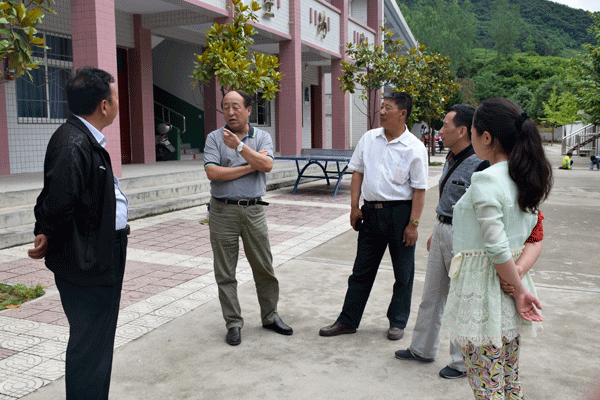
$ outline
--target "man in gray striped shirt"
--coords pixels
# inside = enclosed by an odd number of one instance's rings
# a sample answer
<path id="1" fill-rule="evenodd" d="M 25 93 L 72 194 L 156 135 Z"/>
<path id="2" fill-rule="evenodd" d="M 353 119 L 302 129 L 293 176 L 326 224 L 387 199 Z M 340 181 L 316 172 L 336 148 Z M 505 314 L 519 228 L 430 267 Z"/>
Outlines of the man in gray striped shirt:
<path id="1" fill-rule="evenodd" d="M 266 193 L 266 173 L 271 171 L 273 164 L 273 147 L 269 133 L 250 126 L 248 122 L 251 111 L 251 97 L 240 89 L 226 93 L 222 104 L 223 112 L 227 125 L 208 134 L 204 152 L 204 158 L 206 174 L 211 183 L 211 196 L 209 222 L 211 245 L 213 250 L 215 278 L 218 285 L 220 302 L 228 331 L 225 339 L 228 344 L 234 346 L 241 343 L 241 329 L 244 323 L 237 294 L 236 270 L 239 251 L 239 237 L 243 240 L 245 254 L 253 273 L 260 307 L 263 327 L 284 335 L 292 335 L 293 330 L 282 321 L 277 312 L 279 293 L 278 281 L 274 274 L 265 213 L 263 206 L 269 205 L 260 198 Z"/>

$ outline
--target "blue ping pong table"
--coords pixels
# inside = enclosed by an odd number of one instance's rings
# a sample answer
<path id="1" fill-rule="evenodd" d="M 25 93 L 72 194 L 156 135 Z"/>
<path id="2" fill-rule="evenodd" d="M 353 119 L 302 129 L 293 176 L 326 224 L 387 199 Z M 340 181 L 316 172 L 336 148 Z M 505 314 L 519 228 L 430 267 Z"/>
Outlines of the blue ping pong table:
<path id="1" fill-rule="evenodd" d="M 348 164 L 350 161 L 354 150 L 326 149 L 302 149 L 301 154 L 299 155 L 282 156 L 276 157 L 276 160 L 288 160 L 295 161 L 298 173 L 298 177 L 291 193 L 296 194 L 300 180 L 303 178 L 326 179 L 328 185 L 330 185 L 330 179 L 337 179 L 333 194 L 336 198 L 343 178 L 345 174 L 352 174 L 352 171 L 348 171 Z M 322 171 L 322 175 L 305 175 L 307 168 L 313 164 L 318 165 Z M 335 163 L 336 169 L 332 170 L 328 170 L 329 163 Z M 301 170 L 300 167 L 300 162 L 306 163 Z"/>

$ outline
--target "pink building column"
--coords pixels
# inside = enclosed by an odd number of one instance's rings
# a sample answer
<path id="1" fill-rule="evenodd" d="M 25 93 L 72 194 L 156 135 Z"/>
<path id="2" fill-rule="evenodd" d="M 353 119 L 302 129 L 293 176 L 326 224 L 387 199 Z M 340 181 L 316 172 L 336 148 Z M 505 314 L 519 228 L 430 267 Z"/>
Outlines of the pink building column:
<path id="1" fill-rule="evenodd" d="M 382 44 L 382 39 L 380 27 L 384 25 L 383 16 L 383 7 L 382 0 L 374 0 L 373 3 L 376 3 L 376 6 L 371 6 L 367 8 L 367 25 L 376 32 L 374 45 L 378 46 Z M 382 94 L 380 89 L 376 94 L 371 100 L 371 109 L 378 110 L 381 103 Z M 373 128 L 378 127 L 380 123 L 379 118 L 379 113 L 376 113 L 374 117 L 374 123 Z M 375 109 L 372 105 L 376 105 Z"/>
<path id="2" fill-rule="evenodd" d="M 331 97 L 332 111 L 332 149 L 348 149 L 350 144 L 349 133 L 349 94 L 343 92 L 336 83 L 340 81 L 337 79 L 343 76 L 341 61 L 347 61 L 347 56 L 345 53 L 348 34 L 348 18 L 349 14 L 348 5 L 348 0 L 332 0 L 331 4 L 341 11 L 340 36 L 340 48 L 341 58 L 332 60 L 331 67 L 331 71 L 332 93 Z"/>
<path id="3" fill-rule="evenodd" d="M 279 151 L 284 155 L 290 155 L 299 154 L 302 147 L 302 65 L 301 38 L 301 9 L 300 0 L 290 0 L 290 32 L 291 40 L 280 42 L 279 51 L 280 72 L 284 75 L 280 84 L 280 90 L 278 98 L 277 119 Z"/>
<path id="4" fill-rule="evenodd" d="M 116 34 L 114 0 L 71 0 L 72 39 L 74 52 L 73 57 L 73 63 L 76 70 L 85 66 L 93 66 L 107 71 L 117 79 Z M 107 139 L 107 150 L 110 154 L 114 175 L 121 177 L 121 156 L 119 120 L 117 117 L 114 122 L 102 132 Z"/>
<path id="5" fill-rule="evenodd" d="M 5 93 L 6 84 L 0 84 L 0 175 L 10 175 L 10 161 L 9 142 L 8 133 L 7 114 L 6 91 Z M 0 63 L 0 68 L 3 68 L 3 63 Z"/>
<path id="6" fill-rule="evenodd" d="M 130 108 L 132 162 L 147 164 L 156 162 L 155 146 L 153 83 L 151 31 L 142 27 L 140 14 L 133 15 L 134 25 L 135 48 L 132 54 L 132 60 L 130 68 L 130 104 L 135 105 Z"/>

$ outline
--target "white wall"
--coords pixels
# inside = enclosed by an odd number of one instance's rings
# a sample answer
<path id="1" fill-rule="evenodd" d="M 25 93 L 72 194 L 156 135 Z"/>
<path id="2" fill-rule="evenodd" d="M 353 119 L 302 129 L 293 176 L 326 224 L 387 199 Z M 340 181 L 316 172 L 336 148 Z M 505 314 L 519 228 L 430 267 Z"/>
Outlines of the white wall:
<path id="1" fill-rule="evenodd" d="M 367 112 L 366 101 L 360 99 L 360 88 L 358 85 L 354 94 L 349 94 L 350 108 L 350 147 L 355 148 L 363 134 L 369 130 L 368 119 L 366 113 Z"/>
<path id="2" fill-rule="evenodd" d="M 326 49 L 332 53 L 339 54 L 340 50 L 340 14 L 336 12 L 322 3 L 315 0 L 303 0 L 301 4 L 301 29 L 302 40 L 319 47 Z M 330 29 L 324 38 L 317 34 L 317 26 L 314 22 L 314 13 L 315 9 L 319 13 L 325 12 L 326 17 L 330 22 Z M 311 8 L 313 11 L 312 24 L 311 21 Z"/>
<path id="3" fill-rule="evenodd" d="M 289 1 L 286 0 L 282 1 L 275 1 L 273 6 L 272 6 L 271 10 L 275 17 L 265 17 L 265 12 L 264 8 L 258 11 L 257 15 L 259 16 L 259 23 L 269 28 L 282 33 L 289 35 L 290 33 L 290 22 L 289 17 L 290 13 L 289 6 Z M 279 2 L 279 8 L 277 7 Z"/>
<path id="4" fill-rule="evenodd" d="M 304 100 L 304 92 L 305 88 L 308 88 L 310 97 L 310 85 L 318 85 L 319 78 L 318 75 L 318 67 L 309 65 L 303 67 L 302 80 L 303 84 L 302 91 L 302 109 L 303 113 L 302 120 L 303 118 L 302 135 L 302 148 L 311 148 L 311 107 L 313 106 L 312 101 L 307 103 Z"/>
<path id="5" fill-rule="evenodd" d="M 350 5 L 350 14 L 353 18 L 366 25 L 367 23 L 367 0 L 351 0 Z"/>
<path id="6" fill-rule="evenodd" d="M 133 19 L 133 14 L 129 14 L 118 10 L 117 9 L 115 13 L 116 35 L 116 40 L 117 46 L 121 47 L 130 48 L 135 48 L 134 28 Z"/>
<path id="7" fill-rule="evenodd" d="M 51 136 L 61 123 L 47 124 L 18 123 L 18 118 L 16 91 L 16 82 L 5 82 L 6 93 L 8 136 L 10 159 L 10 173 L 38 172 L 43 170 L 43 163 L 47 145 Z M 70 1 L 60 0 L 53 5 L 56 14 L 47 13 L 41 23 L 37 28 L 47 32 L 71 35 L 72 26 L 70 19 Z"/>
<path id="8" fill-rule="evenodd" d="M 154 84 L 164 90 L 201 109 L 204 109 L 204 102 L 198 87 L 192 89 L 192 84 L 193 80 L 191 77 L 196 59 L 194 53 L 201 54 L 202 48 L 191 45 L 177 42 L 166 39 L 158 45 L 152 50 L 153 64 L 153 76 Z"/>

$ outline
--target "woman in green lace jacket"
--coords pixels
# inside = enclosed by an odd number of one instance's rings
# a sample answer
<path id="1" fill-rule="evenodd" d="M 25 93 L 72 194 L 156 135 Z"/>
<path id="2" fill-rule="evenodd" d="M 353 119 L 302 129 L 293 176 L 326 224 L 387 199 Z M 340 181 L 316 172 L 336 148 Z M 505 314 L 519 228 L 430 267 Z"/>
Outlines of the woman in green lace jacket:
<path id="1" fill-rule="evenodd" d="M 451 284 L 443 323 L 455 341 L 461 344 L 470 384 L 474 391 L 476 399 L 521 399 L 523 395 L 518 376 L 518 355 L 520 334 L 528 329 L 535 333 L 536 325 L 542 321 L 541 306 L 536 296 L 535 288 L 529 274 L 516 268 L 514 261 L 520 254 L 537 221 L 538 206 L 547 197 L 552 183 L 551 166 L 544 154 L 540 135 L 535 124 L 518 105 L 508 99 L 492 99 L 481 103 L 474 116 L 472 131 L 472 144 L 479 158 L 490 161 L 491 167 L 473 174 L 471 186 L 455 206 L 453 223 L 454 255 L 450 272 Z M 500 278 L 514 286 L 512 297 L 501 290 Z"/>

